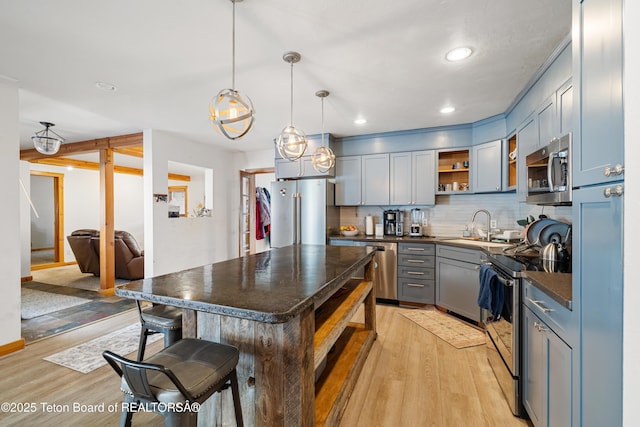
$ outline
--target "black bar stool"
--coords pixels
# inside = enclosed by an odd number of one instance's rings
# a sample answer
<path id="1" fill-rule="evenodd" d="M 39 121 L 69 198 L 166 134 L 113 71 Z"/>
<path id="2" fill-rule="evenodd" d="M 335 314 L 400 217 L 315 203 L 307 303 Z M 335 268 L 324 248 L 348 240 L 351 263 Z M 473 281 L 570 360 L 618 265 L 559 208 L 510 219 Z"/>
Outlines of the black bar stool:
<path id="1" fill-rule="evenodd" d="M 182 310 L 175 307 L 156 304 L 148 308 L 142 309 L 140 300 L 136 300 L 137 307 L 139 314 L 141 325 L 141 330 L 139 347 L 137 360 L 142 361 L 145 353 L 147 336 L 157 333 L 164 333 L 164 347 L 168 347 L 182 338 Z"/>
<path id="2" fill-rule="evenodd" d="M 239 350 L 233 346 L 197 339 L 182 339 L 152 356 L 144 362 L 130 360 L 109 351 L 103 352 L 103 356 L 121 378 L 121 388 L 124 393 L 120 426 L 131 426 L 132 416 L 144 404 L 144 410 L 157 412 L 165 417 L 165 427 L 197 426 L 198 411 L 199 407 L 193 403 L 201 404 L 215 393 L 231 387 L 237 427 L 243 425 L 236 369 L 239 358 Z"/>

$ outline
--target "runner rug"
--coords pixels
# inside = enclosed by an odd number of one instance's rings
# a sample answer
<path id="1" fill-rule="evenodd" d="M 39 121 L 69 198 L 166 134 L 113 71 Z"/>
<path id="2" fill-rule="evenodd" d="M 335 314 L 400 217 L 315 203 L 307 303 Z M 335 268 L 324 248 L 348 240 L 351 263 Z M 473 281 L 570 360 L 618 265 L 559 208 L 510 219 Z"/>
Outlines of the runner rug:
<path id="1" fill-rule="evenodd" d="M 23 287 L 21 289 L 21 319 L 30 319 L 61 310 L 90 302 L 92 300 L 72 296 L 40 291 Z"/>
<path id="2" fill-rule="evenodd" d="M 83 373 L 88 373 L 98 368 L 107 364 L 106 360 L 102 357 L 102 351 L 109 350 L 119 355 L 126 356 L 133 352 L 137 352 L 139 343 L 139 338 L 142 326 L 138 323 L 115 331 L 103 336 L 46 357 L 43 359 L 74 370 Z M 149 344 L 163 338 L 163 334 L 159 333 L 148 336 L 147 340 L 147 344 Z"/>
<path id="3" fill-rule="evenodd" d="M 485 344 L 486 340 L 485 333 L 481 330 L 436 309 L 418 309 L 404 312 L 401 314 L 411 320 L 423 328 L 437 336 L 451 345 L 459 349 L 469 347 L 481 345 Z"/>

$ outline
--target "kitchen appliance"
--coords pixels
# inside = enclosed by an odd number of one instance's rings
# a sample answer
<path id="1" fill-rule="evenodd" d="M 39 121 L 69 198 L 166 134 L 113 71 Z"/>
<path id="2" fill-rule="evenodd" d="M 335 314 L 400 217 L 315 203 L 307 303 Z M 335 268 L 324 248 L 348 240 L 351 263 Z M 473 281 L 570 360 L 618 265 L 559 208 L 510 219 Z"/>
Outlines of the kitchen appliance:
<path id="1" fill-rule="evenodd" d="M 376 242 L 352 240 L 332 239 L 331 244 L 338 246 L 371 246 L 377 250 L 375 259 L 377 268 L 375 268 L 374 274 L 376 286 L 376 300 L 388 300 L 394 302 L 398 301 L 397 282 L 397 243 L 385 242 Z M 360 277 L 364 277 L 364 269 L 356 273 Z"/>
<path id="2" fill-rule="evenodd" d="M 490 253 L 487 260 L 488 266 L 497 273 L 500 285 L 504 287 L 505 307 L 508 307 L 499 318 L 494 318 L 488 310 L 482 309 L 482 319 L 487 335 L 487 357 L 490 364 L 503 393 L 508 402 L 513 414 L 517 416 L 524 416 L 522 401 L 523 385 L 520 378 L 523 364 L 521 351 L 522 327 L 521 323 L 522 279 L 522 271 L 541 271 L 571 273 L 571 262 L 569 257 L 558 256 L 557 261 L 552 263 L 543 259 L 538 250 L 527 249 L 519 253 L 517 247 L 502 254 Z M 549 270 L 551 263 L 554 269 Z"/>
<path id="3" fill-rule="evenodd" d="M 412 237 L 418 237 L 422 236 L 422 226 L 424 217 L 424 213 L 418 208 L 411 209 L 411 220 L 410 231 L 409 235 Z"/>
<path id="4" fill-rule="evenodd" d="M 527 190 L 526 202 L 530 204 L 547 205 L 571 205 L 572 199 L 571 176 L 571 154 L 572 134 L 568 133 L 560 138 L 555 138 L 546 146 L 526 156 Z"/>
<path id="5" fill-rule="evenodd" d="M 334 205 L 334 184 L 325 179 L 310 179 L 306 180 L 297 180 L 271 182 L 271 247 L 281 247 L 293 244 L 314 244 L 325 245 L 327 241 L 327 235 L 331 232 L 339 229 L 339 210 Z"/>
<path id="6" fill-rule="evenodd" d="M 404 212 L 402 211 L 398 211 L 396 227 L 396 236 L 401 237 L 403 236 L 404 232 Z"/>
<path id="7" fill-rule="evenodd" d="M 395 236 L 396 234 L 399 212 L 398 210 L 386 210 L 383 212 L 384 222 L 384 236 Z"/>

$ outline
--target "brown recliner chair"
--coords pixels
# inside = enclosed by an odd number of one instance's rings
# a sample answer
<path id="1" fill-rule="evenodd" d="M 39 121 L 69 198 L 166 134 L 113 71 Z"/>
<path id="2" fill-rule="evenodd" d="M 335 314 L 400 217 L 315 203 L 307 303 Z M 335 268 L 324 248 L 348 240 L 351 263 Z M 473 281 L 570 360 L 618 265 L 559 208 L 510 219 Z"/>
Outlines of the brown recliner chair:
<path id="1" fill-rule="evenodd" d="M 118 231 L 114 231 L 115 275 L 118 278 L 133 280 L 144 278 L 144 254 L 137 242 L 131 233 L 124 231 Z"/>
<path id="2" fill-rule="evenodd" d="M 91 229 L 81 229 L 72 232 L 67 238 L 81 272 L 86 273 L 91 273 L 95 276 L 100 276 L 99 241 L 99 230 Z"/>

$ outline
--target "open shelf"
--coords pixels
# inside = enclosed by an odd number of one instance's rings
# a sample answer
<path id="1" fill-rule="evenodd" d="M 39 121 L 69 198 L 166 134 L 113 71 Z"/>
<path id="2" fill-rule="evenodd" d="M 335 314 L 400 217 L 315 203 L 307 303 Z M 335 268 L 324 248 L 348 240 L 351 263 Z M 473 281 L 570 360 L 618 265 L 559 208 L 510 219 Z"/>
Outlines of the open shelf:
<path id="1" fill-rule="evenodd" d="M 508 168 L 507 175 L 508 173 L 508 187 L 515 187 L 517 184 L 517 158 L 513 159 L 510 158 L 509 154 L 513 152 L 518 154 L 517 149 L 517 138 L 515 133 L 508 140 L 508 148 L 507 152 Z"/>
<path id="2" fill-rule="evenodd" d="M 343 286 L 342 291 L 338 291 L 335 296 L 326 301 L 316 312 L 314 342 L 314 369 L 318 368 L 331 348 L 338 339 L 358 309 L 372 289 L 373 283 L 369 281 L 361 281 L 357 279 L 353 279 Z"/>
<path id="3" fill-rule="evenodd" d="M 375 322 L 375 294 L 373 281 L 359 278 L 354 278 L 349 281 L 331 297 L 316 309 L 315 318 L 314 349 L 314 370 L 318 375 L 315 385 L 315 422 L 317 426 L 334 426 L 338 424 L 364 363 L 376 337 Z M 364 323 L 355 323 L 351 320 L 360 308 L 364 308 Z M 371 273 L 364 273 L 367 278 L 371 279 Z M 369 269 L 373 270 L 370 263 Z"/>
<path id="4" fill-rule="evenodd" d="M 322 374 L 316 383 L 315 420 L 317 426 L 335 425 L 339 419 L 356 382 L 376 335 L 375 331 L 367 329 L 362 324 L 349 324 L 335 344 L 335 348 L 327 357 L 327 364 Z"/>
<path id="5" fill-rule="evenodd" d="M 445 151 L 438 152 L 438 194 L 465 193 L 460 188 L 465 184 L 470 188 L 469 162 L 470 154 L 468 149 L 463 150 Z M 460 187 L 458 191 L 452 189 L 446 191 L 446 185 L 452 185 L 456 181 Z M 461 167 L 454 167 L 457 163 Z M 463 166 L 467 163 L 467 167 Z"/>

